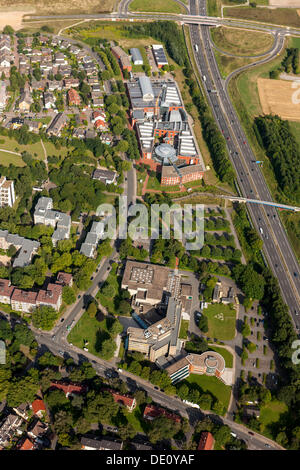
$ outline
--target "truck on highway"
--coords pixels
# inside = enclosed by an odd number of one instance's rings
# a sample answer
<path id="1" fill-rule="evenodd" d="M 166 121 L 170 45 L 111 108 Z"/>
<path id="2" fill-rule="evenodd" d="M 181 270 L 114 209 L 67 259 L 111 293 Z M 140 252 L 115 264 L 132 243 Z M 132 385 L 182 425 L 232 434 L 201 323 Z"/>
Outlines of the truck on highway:
<path id="1" fill-rule="evenodd" d="M 194 46 L 195 51 L 198 52 L 198 46 L 196 43 Z"/>

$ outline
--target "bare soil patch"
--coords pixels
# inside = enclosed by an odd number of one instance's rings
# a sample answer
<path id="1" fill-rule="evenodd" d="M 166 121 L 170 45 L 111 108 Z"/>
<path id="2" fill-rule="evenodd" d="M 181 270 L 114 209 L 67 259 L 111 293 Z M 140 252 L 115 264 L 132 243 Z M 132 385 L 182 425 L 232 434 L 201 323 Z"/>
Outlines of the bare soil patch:
<path id="1" fill-rule="evenodd" d="M 257 82 L 259 95 L 263 113 L 270 114 L 270 113 L 279 115 L 281 118 L 294 121 L 300 121 L 300 86 L 294 84 L 294 82 L 289 81 L 258 78 Z"/>

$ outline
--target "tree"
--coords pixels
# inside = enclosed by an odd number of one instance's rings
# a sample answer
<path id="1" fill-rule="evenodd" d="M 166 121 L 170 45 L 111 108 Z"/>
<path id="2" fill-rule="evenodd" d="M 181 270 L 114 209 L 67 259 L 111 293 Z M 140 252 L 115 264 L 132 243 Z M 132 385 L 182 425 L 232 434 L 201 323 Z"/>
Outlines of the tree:
<path id="1" fill-rule="evenodd" d="M 199 320 L 198 325 L 199 329 L 204 333 L 207 333 L 208 331 L 208 317 L 203 314 L 202 314 Z"/>
<path id="2" fill-rule="evenodd" d="M 107 339 L 102 342 L 99 352 L 100 357 L 106 360 L 107 360 L 111 359 L 116 349 L 116 343 L 110 339 Z"/>
<path id="3" fill-rule="evenodd" d="M 76 296 L 73 289 L 69 286 L 68 287 L 67 285 L 63 287 L 62 298 L 63 301 L 68 305 L 69 305 L 73 304 L 76 300 Z"/>
<path id="4" fill-rule="evenodd" d="M 11 27 L 13 26 L 7 25 L 3 28 L 3 34 L 8 35 L 13 35 L 14 33 L 14 29 Z"/>
<path id="5" fill-rule="evenodd" d="M 244 322 L 241 333 L 243 334 L 241 335 L 245 338 L 251 335 L 251 330 L 248 324 L 249 323 Z"/>
<path id="6" fill-rule="evenodd" d="M 53 308 L 45 305 L 39 307 L 35 309 L 32 315 L 32 320 L 34 327 L 39 328 L 45 330 L 50 330 L 53 326 L 58 317 L 58 312 Z"/>
<path id="7" fill-rule="evenodd" d="M 179 431 L 180 427 L 180 423 L 174 422 L 174 421 L 163 416 L 154 419 L 151 423 L 151 427 L 148 435 L 151 442 L 154 443 L 163 439 L 170 439 Z"/>
<path id="8" fill-rule="evenodd" d="M 97 305 L 92 300 L 89 305 L 87 309 L 87 314 L 88 314 L 90 318 L 94 318 L 96 316 L 97 312 L 98 308 L 97 310 Z"/>

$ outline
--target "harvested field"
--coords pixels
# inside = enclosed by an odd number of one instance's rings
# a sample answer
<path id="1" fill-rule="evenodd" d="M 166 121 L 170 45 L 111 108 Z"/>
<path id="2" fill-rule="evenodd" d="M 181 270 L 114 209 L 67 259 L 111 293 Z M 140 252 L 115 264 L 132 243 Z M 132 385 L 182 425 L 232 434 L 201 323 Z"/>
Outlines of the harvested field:
<path id="1" fill-rule="evenodd" d="M 22 22 L 23 16 L 30 13 L 34 13 L 35 10 L 28 10 L 8 11 L 4 11 L 0 10 L 0 30 L 1 32 L 6 25 L 10 25 L 16 31 L 22 28 Z"/>
<path id="2" fill-rule="evenodd" d="M 300 6 L 300 0 L 269 0 L 269 4 L 270 6 L 286 8 L 299 8 Z"/>
<path id="3" fill-rule="evenodd" d="M 260 78 L 257 81 L 259 96 L 263 112 L 263 113 L 270 114 L 270 113 L 279 115 L 281 118 L 294 121 L 300 121 L 300 86 L 294 84 L 294 82 L 281 80 L 275 80 Z"/>
<path id="4" fill-rule="evenodd" d="M 64 0 L 58 0 L 54 3 L 53 0 L 0 0 L 0 8 L 18 12 L 18 10 L 25 11 L 28 15 L 28 9 L 35 11 L 36 14 L 40 13 L 43 14 L 61 14 L 73 12 L 74 14 L 79 13 L 95 13 L 110 12 L 117 9 L 117 6 L 120 0 L 86 0 L 83 2 L 80 0 L 70 0 L 67 2 Z"/>

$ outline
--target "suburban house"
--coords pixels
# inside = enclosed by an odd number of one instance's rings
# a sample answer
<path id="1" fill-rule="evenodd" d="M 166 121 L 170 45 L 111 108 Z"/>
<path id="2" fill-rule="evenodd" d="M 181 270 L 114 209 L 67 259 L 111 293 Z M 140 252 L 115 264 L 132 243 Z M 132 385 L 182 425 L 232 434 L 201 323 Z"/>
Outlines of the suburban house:
<path id="1" fill-rule="evenodd" d="M 181 417 L 177 414 L 169 411 L 165 409 L 152 404 L 148 404 L 145 408 L 143 415 L 144 419 L 151 420 L 163 416 L 171 420 L 175 423 L 180 423 L 181 421 Z"/>
<path id="2" fill-rule="evenodd" d="M 9 414 L 0 425 L 0 445 L 4 445 L 4 446 L 8 445 L 12 437 L 16 434 L 22 434 L 20 427 L 23 421 L 21 417 L 14 414 Z"/>
<path id="3" fill-rule="evenodd" d="M 40 418 L 42 418 L 44 413 L 46 412 L 46 408 L 43 400 L 39 399 L 35 399 L 31 405 L 33 413 L 39 417 Z"/>
<path id="4" fill-rule="evenodd" d="M 55 103 L 55 99 L 54 95 L 50 92 L 45 92 L 44 95 L 44 105 L 45 109 L 49 109 L 54 108 L 56 107 Z"/>
<path id="5" fill-rule="evenodd" d="M 7 98 L 6 87 L 7 89 L 6 84 L 4 81 L 0 81 L 0 112 L 3 111 L 6 106 L 7 102 Z"/>
<path id="6" fill-rule="evenodd" d="M 61 132 L 61 131 L 66 125 L 68 121 L 68 116 L 63 113 L 58 113 L 54 118 L 50 124 L 46 131 L 48 135 L 60 136 Z"/>
<path id="7" fill-rule="evenodd" d="M 21 439 L 21 440 L 18 444 L 17 449 L 19 450 L 23 450 L 27 451 L 30 450 L 34 450 L 34 444 L 29 438 L 25 437 Z"/>
<path id="8" fill-rule="evenodd" d="M 51 382 L 50 387 L 56 389 L 62 390 L 68 398 L 71 395 L 75 394 L 86 393 L 87 389 L 87 387 L 86 386 L 69 383 Z"/>
<path id="9" fill-rule="evenodd" d="M 108 184 L 116 184 L 116 180 L 117 174 L 115 171 L 104 169 L 95 169 L 93 173 L 92 178 L 100 181 L 107 185 Z"/>
<path id="10" fill-rule="evenodd" d="M 68 91 L 68 100 L 69 106 L 80 106 L 81 100 L 81 99 L 78 93 L 75 89 L 71 88 Z"/>
<path id="11" fill-rule="evenodd" d="M 113 397 L 114 401 L 126 407 L 127 407 L 128 411 L 130 412 L 134 411 L 133 410 L 136 406 L 136 400 L 135 398 L 128 395 L 121 394 L 111 389 L 108 390 Z"/>

